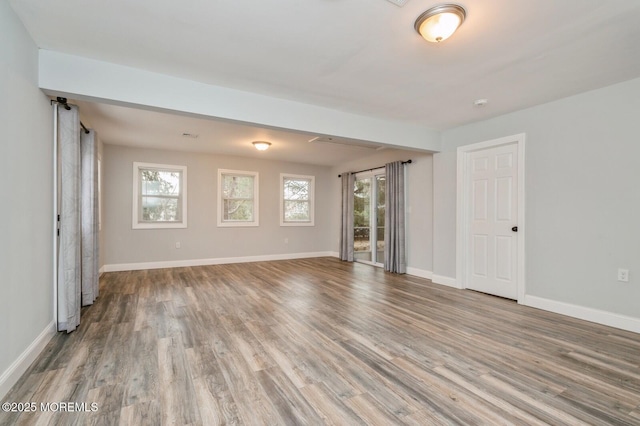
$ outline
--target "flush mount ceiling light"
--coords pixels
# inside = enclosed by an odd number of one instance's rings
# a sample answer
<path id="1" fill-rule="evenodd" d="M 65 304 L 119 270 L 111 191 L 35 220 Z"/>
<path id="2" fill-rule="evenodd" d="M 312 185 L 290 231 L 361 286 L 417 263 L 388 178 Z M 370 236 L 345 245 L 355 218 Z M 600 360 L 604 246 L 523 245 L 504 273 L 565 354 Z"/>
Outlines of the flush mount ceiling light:
<path id="1" fill-rule="evenodd" d="M 458 5 L 452 4 L 439 5 L 429 9 L 420 15 L 417 19 L 414 26 L 415 30 L 426 40 L 430 42 L 437 43 L 444 41 L 451 36 L 464 21 L 466 16 L 466 12 L 464 8 Z"/>
<path id="2" fill-rule="evenodd" d="M 271 143 L 270 142 L 262 141 L 254 141 L 252 143 L 255 148 L 260 151 L 264 151 L 268 149 L 271 145 Z"/>

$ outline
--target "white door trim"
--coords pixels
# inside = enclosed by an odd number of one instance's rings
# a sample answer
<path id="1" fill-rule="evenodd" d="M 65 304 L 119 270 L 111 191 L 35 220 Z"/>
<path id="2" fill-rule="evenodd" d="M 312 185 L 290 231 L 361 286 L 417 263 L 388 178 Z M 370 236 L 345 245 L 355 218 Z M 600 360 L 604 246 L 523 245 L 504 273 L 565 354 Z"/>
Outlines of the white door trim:
<path id="1" fill-rule="evenodd" d="M 458 288 L 467 288 L 467 268 L 469 248 L 468 244 L 470 201 L 468 197 L 469 161 L 469 155 L 473 152 L 505 145 L 517 144 L 518 150 L 518 244 L 517 303 L 523 303 L 525 294 L 525 236 L 526 232 L 525 223 L 525 133 L 515 135 L 459 147 L 457 151 L 457 219 L 456 232 L 457 236 L 456 247 L 456 279 Z"/>

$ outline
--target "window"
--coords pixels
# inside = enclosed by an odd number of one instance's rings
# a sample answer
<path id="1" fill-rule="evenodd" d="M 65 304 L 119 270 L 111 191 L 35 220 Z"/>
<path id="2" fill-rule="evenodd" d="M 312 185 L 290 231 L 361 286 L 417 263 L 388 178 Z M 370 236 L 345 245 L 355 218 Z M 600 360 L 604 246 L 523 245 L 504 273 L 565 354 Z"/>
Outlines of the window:
<path id="1" fill-rule="evenodd" d="M 133 162 L 133 229 L 171 228 L 187 228 L 187 168 L 183 166 L 141 163 Z"/>
<path id="2" fill-rule="evenodd" d="M 312 176 L 305 176 L 281 174 L 280 220 L 280 226 L 314 226 L 314 182 L 315 178 Z"/>
<path id="3" fill-rule="evenodd" d="M 224 227 L 239 226 L 259 226 L 258 173 L 249 171 L 241 171 L 218 169 L 218 226 Z"/>

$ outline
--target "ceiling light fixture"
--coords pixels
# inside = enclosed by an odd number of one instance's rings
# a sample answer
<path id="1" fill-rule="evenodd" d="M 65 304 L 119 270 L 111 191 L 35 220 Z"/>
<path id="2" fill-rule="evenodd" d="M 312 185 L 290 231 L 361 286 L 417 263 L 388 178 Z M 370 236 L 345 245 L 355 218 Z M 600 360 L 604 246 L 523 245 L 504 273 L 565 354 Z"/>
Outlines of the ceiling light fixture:
<path id="1" fill-rule="evenodd" d="M 415 30 L 426 40 L 430 42 L 437 43 L 444 41 L 452 35 L 464 21 L 466 16 L 466 12 L 464 8 L 455 4 L 445 4 L 433 7 L 421 14 L 417 19 L 414 26 Z"/>
<path id="2" fill-rule="evenodd" d="M 270 142 L 262 141 L 254 141 L 252 143 L 255 148 L 260 151 L 264 151 L 268 149 L 271 145 L 271 143 Z"/>

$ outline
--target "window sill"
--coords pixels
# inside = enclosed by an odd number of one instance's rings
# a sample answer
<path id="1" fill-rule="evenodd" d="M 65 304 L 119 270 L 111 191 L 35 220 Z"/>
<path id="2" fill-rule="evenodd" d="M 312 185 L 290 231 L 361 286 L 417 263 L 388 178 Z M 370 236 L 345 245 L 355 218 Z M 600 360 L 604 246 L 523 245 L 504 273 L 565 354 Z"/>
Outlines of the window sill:
<path id="1" fill-rule="evenodd" d="M 180 223 L 137 223 L 133 224 L 132 229 L 136 230 L 137 229 L 174 229 L 187 228 L 187 222 L 182 222 Z"/>

